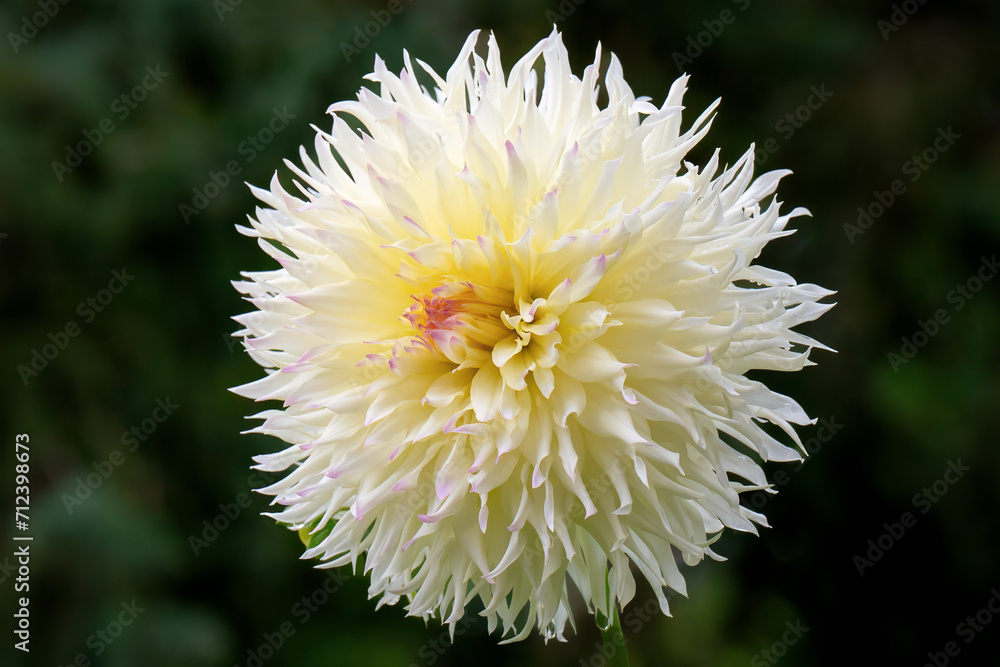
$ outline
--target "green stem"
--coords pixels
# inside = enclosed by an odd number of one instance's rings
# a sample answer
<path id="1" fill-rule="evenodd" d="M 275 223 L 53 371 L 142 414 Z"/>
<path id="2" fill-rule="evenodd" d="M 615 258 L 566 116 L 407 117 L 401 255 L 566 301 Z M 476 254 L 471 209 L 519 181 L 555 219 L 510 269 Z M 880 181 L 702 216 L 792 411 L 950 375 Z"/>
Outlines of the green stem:
<path id="1" fill-rule="evenodd" d="M 626 646 L 619 619 L 617 608 L 613 605 L 611 610 L 612 616 L 610 623 L 599 611 L 596 617 L 598 626 L 601 630 L 603 641 L 603 648 L 608 667 L 629 667 L 629 661 Z"/>

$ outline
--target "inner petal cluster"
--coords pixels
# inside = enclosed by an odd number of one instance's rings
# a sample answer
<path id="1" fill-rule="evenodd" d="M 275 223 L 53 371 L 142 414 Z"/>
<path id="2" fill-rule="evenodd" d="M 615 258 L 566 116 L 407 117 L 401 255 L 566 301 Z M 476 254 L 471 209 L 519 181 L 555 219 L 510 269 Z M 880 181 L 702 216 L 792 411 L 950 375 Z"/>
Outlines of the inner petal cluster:
<path id="1" fill-rule="evenodd" d="M 553 380 L 552 370 L 559 358 L 557 346 L 562 340 L 557 330 L 559 323 L 559 314 L 543 297 L 529 301 L 521 298 L 516 314 L 501 313 L 501 319 L 509 331 L 507 336 L 493 348 L 492 361 L 500 371 L 504 383 L 514 391 L 526 390 L 528 374 L 532 374 L 536 384 L 546 397 L 550 392 Z"/>
<path id="2" fill-rule="evenodd" d="M 510 294 L 503 290 L 479 286 L 469 281 L 448 281 L 425 293 L 411 295 L 413 302 L 402 314 L 401 319 L 410 326 L 411 333 L 419 338 L 431 348 L 457 364 L 476 365 L 485 359 L 486 355 L 507 332 L 502 321 L 505 305 L 511 302 Z"/>

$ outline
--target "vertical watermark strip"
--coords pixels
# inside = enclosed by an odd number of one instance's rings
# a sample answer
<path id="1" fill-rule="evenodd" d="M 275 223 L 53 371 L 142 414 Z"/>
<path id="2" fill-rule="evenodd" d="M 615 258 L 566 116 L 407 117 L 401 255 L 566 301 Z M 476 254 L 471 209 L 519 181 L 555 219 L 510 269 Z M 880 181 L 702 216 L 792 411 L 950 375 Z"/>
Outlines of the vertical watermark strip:
<path id="1" fill-rule="evenodd" d="M 30 519 L 30 436 L 25 433 L 15 435 L 15 446 L 14 450 L 15 466 L 14 523 L 17 530 L 12 539 L 15 543 L 14 556 L 17 562 L 17 575 L 14 580 L 14 586 L 16 609 L 13 615 L 15 626 L 13 633 L 15 638 L 14 647 L 26 653 L 30 652 L 30 565 L 32 536 L 28 534 Z"/>

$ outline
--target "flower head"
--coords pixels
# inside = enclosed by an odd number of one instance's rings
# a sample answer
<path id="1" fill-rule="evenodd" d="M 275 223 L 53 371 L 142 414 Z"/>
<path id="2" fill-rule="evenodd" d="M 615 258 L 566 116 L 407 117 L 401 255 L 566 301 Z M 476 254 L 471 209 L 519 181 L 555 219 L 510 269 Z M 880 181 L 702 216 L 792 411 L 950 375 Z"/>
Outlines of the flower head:
<path id="1" fill-rule="evenodd" d="M 763 430 L 765 421 L 778 426 L 801 448 L 792 425 L 812 423 L 796 402 L 746 377 L 749 370 L 801 370 L 817 342 L 791 329 L 830 308 L 816 302 L 831 292 L 752 263 L 768 241 L 786 235 L 788 220 L 807 211 L 781 212 L 773 194 L 783 171 L 753 177 L 752 147 L 731 167 L 720 167 L 717 151 L 701 170 L 683 159 L 708 131 L 714 104 L 685 129 L 680 116 L 687 77 L 674 81 L 662 107 L 633 95 L 613 54 L 605 76 L 607 105 L 598 105 L 600 51 L 580 79 L 572 74 L 561 38 L 555 31 L 505 73 L 492 35 L 485 61 L 473 51 L 479 34 L 473 32 L 444 78 L 404 52 L 405 69 L 393 75 L 379 58 L 357 100 L 331 105 L 332 131 L 317 130 L 314 160 L 303 148 L 294 196 L 273 179 L 269 190 L 253 189 L 265 205 L 245 229 L 282 268 L 248 274 L 236 286 L 257 309 L 239 317 L 247 351 L 269 373 L 234 391 L 259 401 L 281 400 L 284 408 L 261 411 L 258 432 L 275 435 L 292 446 L 256 459 L 260 470 L 290 472 L 266 490 L 283 509 L 271 516 L 308 535 L 306 557 L 319 557 L 324 568 L 363 562 L 372 595 L 391 605 L 405 596 L 408 614 L 455 624 L 478 597 L 490 626 L 519 639 L 536 627 L 547 637 L 562 638 L 575 595 L 604 617 L 635 594 L 632 566 L 649 582 L 668 614 L 665 587 L 686 593 L 675 551 L 690 565 L 716 555 L 710 546 L 724 528 L 754 532 L 766 519 L 740 504 L 739 493 L 768 487 L 758 460 L 799 460 L 800 454 Z M 353 131 L 342 116 L 354 116 L 363 128 Z M 540 57 L 544 65 L 542 86 L 533 67 Z"/>

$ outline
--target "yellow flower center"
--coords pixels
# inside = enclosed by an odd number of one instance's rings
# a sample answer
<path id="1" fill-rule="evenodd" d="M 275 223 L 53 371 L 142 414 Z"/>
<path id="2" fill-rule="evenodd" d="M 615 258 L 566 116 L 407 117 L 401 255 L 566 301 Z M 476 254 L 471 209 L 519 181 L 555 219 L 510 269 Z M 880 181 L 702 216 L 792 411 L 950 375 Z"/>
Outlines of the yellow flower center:
<path id="1" fill-rule="evenodd" d="M 402 313 L 401 320 L 409 325 L 412 333 L 432 348 L 451 358 L 456 347 L 465 348 L 467 357 L 474 352 L 488 352 L 510 332 L 503 322 L 504 311 L 512 309 L 512 295 L 509 291 L 478 285 L 468 281 L 452 280 L 443 283 L 426 293 L 410 295 L 414 302 Z"/>

